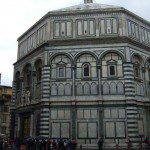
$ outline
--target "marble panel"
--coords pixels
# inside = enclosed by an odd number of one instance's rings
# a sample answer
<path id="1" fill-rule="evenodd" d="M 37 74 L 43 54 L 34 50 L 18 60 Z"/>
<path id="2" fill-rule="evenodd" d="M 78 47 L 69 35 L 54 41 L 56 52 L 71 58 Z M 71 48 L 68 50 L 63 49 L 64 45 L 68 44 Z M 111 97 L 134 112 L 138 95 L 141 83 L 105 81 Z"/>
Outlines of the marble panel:
<path id="1" fill-rule="evenodd" d="M 89 26 L 90 24 L 89 34 L 92 34 L 90 35 L 94 34 L 94 24 L 95 22 L 91 20 L 90 19 L 90 23 Z"/>
<path id="2" fill-rule="evenodd" d="M 118 109 L 111 109 L 111 117 L 114 118 L 118 118 Z"/>
<path id="3" fill-rule="evenodd" d="M 57 110 L 51 110 L 51 119 L 57 119 Z"/>
<path id="4" fill-rule="evenodd" d="M 68 123 L 61 123 L 61 137 L 64 138 L 69 138 L 70 130 L 70 124 Z"/>
<path id="5" fill-rule="evenodd" d="M 84 110 L 84 118 L 86 119 L 90 118 L 90 110 Z"/>
<path id="6" fill-rule="evenodd" d="M 78 35 L 82 35 L 82 21 L 78 21 L 77 24 L 78 30 L 77 31 Z"/>
<path id="7" fill-rule="evenodd" d="M 78 123 L 78 137 L 81 138 L 86 138 L 87 136 L 87 123 Z"/>
<path id="8" fill-rule="evenodd" d="M 125 137 L 125 123 L 123 122 L 116 122 L 116 137 Z"/>
<path id="9" fill-rule="evenodd" d="M 71 36 L 72 34 L 72 23 L 71 22 L 67 22 L 67 36 Z"/>
<path id="10" fill-rule="evenodd" d="M 126 117 L 125 110 L 126 109 L 118 109 L 119 118 L 125 118 Z"/>
<path id="11" fill-rule="evenodd" d="M 60 123 L 52 123 L 52 137 L 59 138 L 60 138 Z"/>
<path id="12" fill-rule="evenodd" d="M 97 138 L 97 124 L 95 123 L 88 123 L 88 137 L 91 138 Z"/>
<path id="13" fill-rule="evenodd" d="M 111 118 L 111 116 L 110 109 L 104 109 L 104 118 Z"/>
<path id="14" fill-rule="evenodd" d="M 60 36 L 60 24 L 59 23 L 55 23 L 55 36 Z"/>
<path id="15" fill-rule="evenodd" d="M 77 109 L 77 117 L 78 119 L 83 118 L 83 110 L 79 109 L 78 111 Z"/>
<path id="16" fill-rule="evenodd" d="M 115 126 L 114 122 L 107 122 L 105 123 L 106 133 L 106 137 L 111 138 L 115 137 Z"/>
<path id="17" fill-rule="evenodd" d="M 58 110 L 58 118 L 60 119 L 64 119 L 65 118 L 64 114 L 64 110 Z"/>
<path id="18" fill-rule="evenodd" d="M 65 115 L 64 113 L 65 117 L 65 119 L 70 119 L 71 118 L 70 111 L 71 110 L 64 110 Z"/>

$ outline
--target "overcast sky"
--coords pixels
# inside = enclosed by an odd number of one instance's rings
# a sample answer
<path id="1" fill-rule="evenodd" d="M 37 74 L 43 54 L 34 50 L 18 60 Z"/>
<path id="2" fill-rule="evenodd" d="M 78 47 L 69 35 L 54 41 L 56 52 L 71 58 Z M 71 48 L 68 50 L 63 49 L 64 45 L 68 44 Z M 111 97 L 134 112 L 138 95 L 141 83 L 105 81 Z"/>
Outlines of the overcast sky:
<path id="1" fill-rule="evenodd" d="M 0 26 L 0 72 L 2 75 L 2 79 L 1 84 L 3 85 L 7 85 L 11 86 L 12 85 L 13 75 L 13 63 L 16 62 L 17 50 L 17 38 L 23 33 L 31 26 L 49 11 L 58 9 L 83 3 L 84 0 L 0 0 L 0 17 L 1 21 Z M 129 10 L 149 21 L 150 21 L 150 0 L 94 0 L 94 2 L 104 4 L 115 5 L 124 7 Z"/>

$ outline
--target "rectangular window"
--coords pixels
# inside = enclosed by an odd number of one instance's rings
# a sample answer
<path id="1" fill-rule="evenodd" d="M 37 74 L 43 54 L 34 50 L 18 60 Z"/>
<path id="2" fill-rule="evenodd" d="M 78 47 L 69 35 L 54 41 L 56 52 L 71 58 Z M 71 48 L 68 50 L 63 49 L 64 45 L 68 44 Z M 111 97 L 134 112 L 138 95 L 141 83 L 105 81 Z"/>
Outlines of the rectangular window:
<path id="1" fill-rule="evenodd" d="M 111 76 L 115 76 L 116 74 L 116 66 L 114 65 L 110 65 L 109 68 L 109 75 Z"/>
<path id="2" fill-rule="evenodd" d="M 90 68 L 89 64 L 84 64 L 83 67 L 83 77 L 89 77 L 90 75 Z"/>
<path id="3" fill-rule="evenodd" d="M 58 72 L 60 73 L 58 73 L 59 77 L 65 77 L 65 68 L 63 67 L 59 67 L 58 70 L 59 68 Z"/>

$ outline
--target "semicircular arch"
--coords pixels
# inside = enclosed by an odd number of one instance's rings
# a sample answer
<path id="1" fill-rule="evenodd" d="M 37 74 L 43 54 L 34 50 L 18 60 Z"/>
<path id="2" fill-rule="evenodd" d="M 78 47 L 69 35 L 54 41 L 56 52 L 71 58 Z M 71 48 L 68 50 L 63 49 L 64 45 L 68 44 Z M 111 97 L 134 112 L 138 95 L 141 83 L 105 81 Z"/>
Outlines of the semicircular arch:
<path id="1" fill-rule="evenodd" d="M 108 54 L 110 53 L 114 53 L 120 56 L 123 62 L 125 62 L 125 58 L 123 54 L 122 53 L 115 50 L 108 50 L 110 51 L 106 51 L 101 54 L 99 58 L 99 62 L 101 63 L 103 58 Z"/>
<path id="2" fill-rule="evenodd" d="M 75 55 L 74 62 L 76 63 L 79 57 L 85 54 L 88 54 L 94 57 L 96 61 L 96 64 L 98 62 L 98 58 L 96 54 L 92 52 L 88 51 L 82 51 L 84 52 L 80 52 Z"/>
<path id="3" fill-rule="evenodd" d="M 71 57 L 72 56 L 67 53 L 63 52 L 59 52 L 59 53 L 52 54 L 52 55 L 49 60 L 49 64 L 51 64 L 52 60 L 58 56 L 63 55 L 69 58 L 72 64 L 73 64 L 73 58 Z"/>

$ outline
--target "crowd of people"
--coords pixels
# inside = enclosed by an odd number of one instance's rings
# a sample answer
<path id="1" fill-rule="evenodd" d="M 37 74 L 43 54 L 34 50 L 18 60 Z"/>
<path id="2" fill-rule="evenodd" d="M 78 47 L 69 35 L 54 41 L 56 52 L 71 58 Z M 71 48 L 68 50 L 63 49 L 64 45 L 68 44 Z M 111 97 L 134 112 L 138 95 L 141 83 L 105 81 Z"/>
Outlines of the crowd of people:
<path id="1" fill-rule="evenodd" d="M 25 150 L 23 149 L 30 150 L 76 150 L 77 144 L 76 140 L 74 139 L 60 139 L 62 138 L 56 139 L 40 138 L 26 138 L 23 140 L 23 144 L 20 144 L 20 142 L 18 138 L 14 139 L 16 140 L 10 142 L 11 144 L 10 143 L 11 147 L 11 150 Z"/>
<path id="2" fill-rule="evenodd" d="M 0 150 L 8 150 L 8 140 L 5 138 L 1 138 L 0 136 Z"/>
<path id="3" fill-rule="evenodd" d="M 21 142 L 19 138 L 11 139 L 10 138 L 9 143 L 7 138 L 0 138 L 0 150 L 76 150 L 77 148 L 77 143 L 75 139 L 63 139 L 61 138 L 57 139 L 53 139 L 42 137 L 38 136 L 40 137 L 33 138 L 29 137 L 24 138 Z M 103 137 L 99 137 L 98 142 L 97 140 L 98 149 L 101 150 L 103 149 L 103 145 L 104 141 Z M 150 138 L 147 137 L 142 139 L 142 143 L 145 143 L 146 149 L 149 149 L 150 147 Z M 132 142 L 128 136 L 127 143 L 127 149 L 131 149 L 132 147 Z M 80 145 L 80 150 L 82 150 L 82 145 Z M 119 145 L 116 147 L 118 150 Z M 142 145 L 141 146 L 142 148 Z"/>

